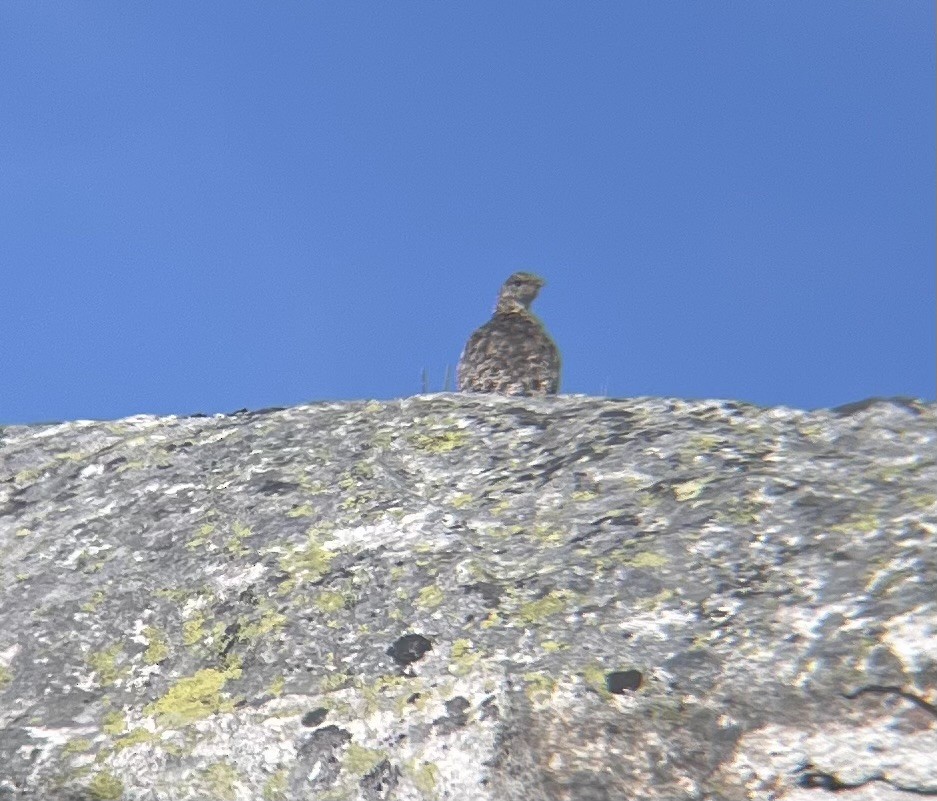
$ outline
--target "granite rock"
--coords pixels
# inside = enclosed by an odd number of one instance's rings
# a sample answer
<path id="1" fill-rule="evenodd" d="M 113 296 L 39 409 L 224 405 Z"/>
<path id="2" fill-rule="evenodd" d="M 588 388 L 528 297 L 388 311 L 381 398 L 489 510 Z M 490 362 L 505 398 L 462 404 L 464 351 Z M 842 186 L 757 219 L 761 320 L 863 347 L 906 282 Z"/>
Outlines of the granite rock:
<path id="1" fill-rule="evenodd" d="M 0 799 L 145 800 L 578 801 L 745 799 L 888 801 L 937 793 L 937 404 L 886 398 L 813 412 L 721 401 L 436 395 L 389 402 L 332 403 L 205 417 L 139 417 L 0 428 Z"/>

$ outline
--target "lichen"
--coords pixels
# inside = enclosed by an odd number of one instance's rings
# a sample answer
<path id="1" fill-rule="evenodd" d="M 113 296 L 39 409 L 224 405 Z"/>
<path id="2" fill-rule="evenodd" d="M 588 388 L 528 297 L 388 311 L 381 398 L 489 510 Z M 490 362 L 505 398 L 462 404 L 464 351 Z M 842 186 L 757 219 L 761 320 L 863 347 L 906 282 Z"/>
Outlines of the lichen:
<path id="1" fill-rule="evenodd" d="M 107 594 L 102 590 L 95 590 L 84 604 L 80 608 L 82 612 L 91 613 L 95 611 L 103 602 Z"/>
<path id="2" fill-rule="evenodd" d="M 107 771 L 101 771 L 94 776 L 87 787 L 90 798 L 96 801 L 116 801 L 123 796 L 124 784 L 111 773 Z"/>
<path id="3" fill-rule="evenodd" d="M 439 780 L 439 769 L 433 762 L 424 762 L 419 764 L 411 763 L 408 767 L 409 774 L 414 785 L 423 796 L 427 798 L 437 798 L 437 787 Z"/>
<path id="4" fill-rule="evenodd" d="M 342 593 L 331 591 L 322 591 L 315 596 L 314 603 L 317 608 L 326 613 L 333 613 L 338 611 L 345 607 L 346 603 L 346 598 Z"/>
<path id="5" fill-rule="evenodd" d="M 280 594 L 285 594 L 290 592 L 303 582 L 314 582 L 321 578 L 327 571 L 332 560 L 336 557 L 336 553 L 323 547 L 319 539 L 322 530 L 312 527 L 307 531 L 307 541 L 302 547 L 291 547 L 286 555 L 282 556 L 279 561 L 280 568 L 290 576 L 283 582 L 278 590 Z"/>
<path id="6" fill-rule="evenodd" d="M 144 661 L 148 664 L 156 664 L 162 661 L 168 657 L 170 652 L 168 644 L 168 639 L 162 631 L 155 627 L 149 626 L 144 629 L 143 635 L 147 640 L 147 648 L 144 654 Z"/>
<path id="7" fill-rule="evenodd" d="M 117 661 L 122 652 L 122 647 L 118 642 L 105 649 L 87 656 L 87 663 L 97 675 L 98 683 L 102 686 L 107 686 L 116 682 L 128 670 L 126 666 L 118 666 Z"/>
<path id="8" fill-rule="evenodd" d="M 285 768 L 279 768 L 266 782 L 262 790 L 262 796 L 265 801 L 287 801 L 288 779 L 289 771 Z"/>
<path id="9" fill-rule="evenodd" d="M 176 728 L 221 712 L 228 712 L 234 709 L 233 701 L 222 698 L 221 691 L 228 679 L 237 677 L 231 675 L 231 671 L 219 671 L 215 669 L 201 669 L 192 676 L 179 679 L 163 696 L 143 709 L 146 714 L 155 715 L 160 724 L 169 728 Z"/>
<path id="10" fill-rule="evenodd" d="M 371 749 L 354 743 L 350 743 L 343 759 L 343 766 L 351 773 L 358 776 L 362 776 L 368 773 L 386 759 L 386 754 L 383 750 Z"/>
<path id="11" fill-rule="evenodd" d="M 86 738 L 74 738 L 66 743 L 63 750 L 67 753 L 81 753 L 89 751 L 93 746 L 92 741 Z"/>
<path id="12" fill-rule="evenodd" d="M 241 625 L 238 634 L 238 639 L 249 642 L 284 626 L 288 618 L 271 606 L 267 601 L 261 606 L 261 617 L 256 621 L 248 623 L 245 617 L 239 620 Z"/>
<path id="13" fill-rule="evenodd" d="M 554 693 L 556 686 L 556 681 L 539 672 L 528 672 L 523 675 L 525 686 L 525 693 L 529 700 L 534 701 L 543 701 Z"/>
<path id="14" fill-rule="evenodd" d="M 451 662 L 447 669 L 452 675 L 461 676 L 467 675 L 481 658 L 480 654 L 474 651 L 471 641 L 465 638 L 455 639 L 452 645 L 451 652 Z"/>
<path id="15" fill-rule="evenodd" d="M 237 796 L 237 786 L 239 775 L 235 767 L 227 761 L 218 761 L 208 766 L 202 771 L 201 782 L 210 792 L 210 797 L 219 801 L 233 801 Z"/>
<path id="16" fill-rule="evenodd" d="M 234 522 L 232 526 L 232 533 L 225 544 L 225 547 L 228 552 L 236 556 L 243 556 L 249 553 L 250 549 L 244 544 L 244 540 L 252 535 L 251 529 L 239 522 Z"/>
<path id="17" fill-rule="evenodd" d="M 124 714 L 119 711 L 111 711 L 104 715 L 102 721 L 102 730 L 106 733 L 115 736 L 124 732 L 126 728 L 126 720 Z"/>
<path id="18" fill-rule="evenodd" d="M 142 743 L 150 743 L 156 740 L 156 735 L 145 728 L 137 727 L 123 737 L 117 738 L 114 743 L 114 748 L 116 752 Z"/>
<path id="19" fill-rule="evenodd" d="M 670 559 L 665 555 L 649 551 L 639 551 L 621 562 L 628 566 L 638 568 L 656 568 L 661 567 L 669 563 Z"/>
<path id="20" fill-rule="evenodd" d="M 673 487 L 674 496 L 677 500 L 682 502 L 694 499 L 698 497 L 705 486 L 709 483 L 709 479 L 696 479 L 678 484 Z"/>
<path id="21" fill-rule="evenodd" d="M 419 434 L 411 437 L 411 443 L 418 449 L 437 454 L 450 452 L 465 445 L 469 438 L 467 432 L 460 430 L 447 431 L 430 434 Z"/>
<path id="22" fill-rule="evenodd" d="M 535 624 L 550 616 L 564 612 L 569 605 L 571 598 L 571 593 L 567 590 L 553 590 L 542 598 L 522 604 L 517 613 L 518 618 L 525 624 Z"/>
<path id="23" fill-rule="evenodd" d="M 421 589 L 415 602 L 417 606 L 428 609 L 437 607 L 441 605 L 446 598 L 443 592 L 437 585 L 430 585 Z"/>
<path id="24" fill-rule="evenodd" d="M 183 643 L 187 646 L 191 646 L 201 641 L 205 635 L 204 625 L 205 621 L 204 615 L 200 613 L 196 613 L 192 618 L 183 622 Z"/>

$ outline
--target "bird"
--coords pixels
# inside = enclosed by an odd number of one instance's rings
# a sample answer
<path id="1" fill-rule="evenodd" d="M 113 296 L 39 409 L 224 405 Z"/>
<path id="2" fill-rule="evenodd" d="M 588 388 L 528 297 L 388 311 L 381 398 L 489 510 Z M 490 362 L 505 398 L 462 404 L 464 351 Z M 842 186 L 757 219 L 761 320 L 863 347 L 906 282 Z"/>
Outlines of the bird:
<path id="1" fill-rule="evenodd" d="M 526 272 L 515 272 L 505 281 L 500 290 L 492 318 L 471 334 L 460 357 L 457 369 L 457 386 L 460 392 L 482 392 L 512 395 L 554 395 L 559 391 L 561 362 L 558 348 L 538 317 L 529 308 L 545 283 L 540 276 Z"/>

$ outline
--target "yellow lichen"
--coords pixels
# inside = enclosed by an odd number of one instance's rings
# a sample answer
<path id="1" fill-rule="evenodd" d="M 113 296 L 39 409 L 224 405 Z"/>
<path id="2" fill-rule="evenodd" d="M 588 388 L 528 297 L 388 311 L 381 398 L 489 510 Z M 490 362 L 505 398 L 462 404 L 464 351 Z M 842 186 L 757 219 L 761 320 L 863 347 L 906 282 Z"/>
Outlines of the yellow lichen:
<path id="1" fill-rule="evenodd" d="M 227 712 L 233 710 L 233 702 L 222 698 L 221 691 L 230 676 L 229 670 L 224 672 L 213 669 L 201 669 L 192 676 L 179 679 L 162 697 L 145 707 L 144 713 L 156 716 L 159 723 L 167 727 L 174 728 L 185 725 L 221 712 Z"/>
<path id="2" fill-rule="evenodd" d="M 67 753 L 81 753 L 89 750 L 94 746 L 91 740 L 84 738 L 75 738 L 67 742 L 64 747 L 64 751 Z"/>
<path id="3" fill-rule="evenodd" d="M 649 551 L 643 551 L 633 554 L 628 558 L 624 559 L 622 563 L 628 566 L 638 568 L 654 568 L 661 567 L 669 563 L 670 559 L 664 555 Z"/>
<path id="4" fill-rule="evenodd" d="M 295 507 L 287 512 L 287 517 L 294 518 L 310 516 L 314 516 L 315 512 L 314 508 L 308 504 L 302 504 L 302 505 Z"/>
<path id="5" fill-rule="evenodd" d="M 127 672 L 127 667 L 118 667 L 117 661 L 122 652 L 122 647 L 118 642 L 108 648 L 88 656 L 87 662 L 97 675 L 98 682 L 102 686 L 110 685 Z"/>
<path id="6" fill-rule="evenodd" d="M 124 788 L 123 783 L 108 771 L 103 771 L 96 774 L 91 781 L 87 788 L 90 798 L 96 801 L 116 801 L 123 796 Z"/>
<path id="7" fill-rule="evenodd" d="M 124 732 L 126 728 L 126 723 L 124 714 L 118 711 L 114 711 L 104 714 L 102 721 L 102 731 L 113 736 L 118 735 Z"/>
<path id="8" fill-rule="evenodd" d="M 144 661 L 148 664 L 156 664 L 162 661 L 168 657 L 170 652 L 166 635 L 160 630 L 151 626 L 147 626 L 144 630 L 143 634 L 147 641 L 148 646 L 144 654 Z"/>
<path id="9" fill-rule="evenodd" d="M 138 726 L 126 735 L 115 740 L 114 745 L 115 752 L 143 743 L 150 743 L 156 739 L 155 734 L 146 729 Z"/>
<path id="10" fill-rule="evenodd" d="M 241 621 L 241 627 L 238 633 L 238 639 L 245 641 L 251 641 L 278 628 L 282 628 L 287 621 L 287 617 L 273 608 L 266 602 L 261 609 L 261 618 L 255 622 L 247 623 L 245 619 Z"/>
<path id="11" fill-rule="evenodd" d="M 430 762 L 426 762 L 418 765 L 414 764 L 409 765 L 409 772 L 413 783 L 419 792 L 426 798 L 437 798 L 437 787 L 439 780 L 439 770 L 436 765 Z"/>
<path id="12" fill-rule="evenodd" d="M 385 752 L 375 749 L 370 749 L 359 745 L 355 743 L 350 743 L 344 757 L 343 764 L 346 770 L 357 776 L 362 776 L 370 772 L 386 758 Z"/>
<path id="13" fill-rule="evenodd" d="M 455 496 L 450 500 L 450 504 L 455 508 L 460 509 L 471 504 L 474 499 L 473 495 L 466 493 L 462 493 Z"/>
<path id="14" fill-rule="evenodd" d="M 197 613 L 191 618 L 183 622 L 183 643 L 187 646 L 191 646 L 201 641 L 205 634 L 204 628 L 205 618 L 203 614 Z"/>
<path id="15" fill-rule="evenodd" d="M 529 624 L 537 623 L 547 617 L 555 615 L 565 611 L 570 602 L 571 594 L 568 590 L 555 590 L 541 598 L 524 604 L 518 609 L 518 616 L 522 622 Z"/>
<path id="16" fill-rule="evenodd" d="M 314 603 L 320 610 L 326 613 L 333 613 L 338 611 L 345 607 L 346 599 L 342 593 L 333 591 L 322 591 L 315 596 Z"/>
<path id="17" fill-rule="evenodd" d="M 445 598 L 444 594 L 438 586 L 434 585 L 430 585 L 421 590 L 415 602 L 417 606 L 425 608 L 435 608 L 442 604 Z"/>
<path id="18" fill-rule="evenodd" d="M 556 685 L 555 681 L 549 677 L 537 672 L 528 672 L 523 675 L 525 686 L 525 693 L 530 701 L 543 700 L 554 693 Z"/>
<path id="19" fill-rule="evenodd" d="M 215 528 L 213 524 L 207 523 L 200 526 L 197 534 L 186 543 L 186 547 L 191 550 L 196 548 L 206 543 L 214 532 Z"/>
<path id="20" fill-rule="evenodd" d="M 674 486 L 673 491 L 676 499 L 681 502 L 697 498 L 703 489 L 709 482 L 705 479 L 694 479 Z"/>
<path id="21" fill-rule="evenodd" d="M 250 528 L 236 521 L 232 526 L 232 534 L 225 546 L 227 551 L 237 556 L 243 556 L 250 552 L 250 549 L 244 544 L 244 540 L 251 536 L 252 532 Z"/>
<path id="22" fill-rule="evenodd" d="M 104 600 L 106 596 L 105 592 L 102 590 L 96 590 L 91 595 L 88 601 L 81 606 L 81 611 L 89 613 L 94 612 Z"/>
<path id="23" fill-rule="evenodd" d="M 460 429 L 455 431 L 435 432 L 430 435 L 420 434 L 411 438 L 412 445 L 417 448 L 432 453 L 446 453 L 463 446 L 468 442 L 468 434 Z"/>
<path id="24" fill-rule="evenodd" d="M 299 583 L 317 581 L 326 573 L 332 560 L 336 557 L 336 553 L 325 548 L 319 540 L 320 530 L 312 526 L 307 533 L 307 542 L 301 547 L 292 547 L 287 554 L 280 558 L 279 563 L 282 570 L 289 574 L 289 578 L 281 584 L 279 591 L 281 594 L 291 592 Z"/>
<path id="25" fill-rule="evenodd" d="M 236 787 L 239 777 L 237 770 L 232 764 L 226 761 L 219 761 L 210 765 L 202 771 L 201 782 L 211 793 L 211 798 L 220 801 L 234 801 L 237 795 Z"/>
<path id="26" fill-rule="evenodd" d="M 289 772 L 286 768 L 280 768 L 267 780 L 262 790 L 262 796 L 265 801 L 287 801 L 288 780 Z"/>

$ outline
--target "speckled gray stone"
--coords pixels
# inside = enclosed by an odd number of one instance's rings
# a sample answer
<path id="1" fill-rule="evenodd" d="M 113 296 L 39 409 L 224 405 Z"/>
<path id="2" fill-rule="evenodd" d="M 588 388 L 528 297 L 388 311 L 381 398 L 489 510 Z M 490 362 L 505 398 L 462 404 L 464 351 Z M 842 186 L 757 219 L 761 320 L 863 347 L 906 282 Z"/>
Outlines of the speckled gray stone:
<path id="1" fill-rule="evenodd" d="M 0 428 L 0 799 L 150 800 L 576 801 L 750 799 L 891 801 L 937 790 L 937 405 L 904 399 L 876 400 L 814 413 L 729 402 L 578 397 L 524 398 L 461 394 L 426 396 L 391 402 L 323 404 L 214 417 L 149 417 Z"/>

